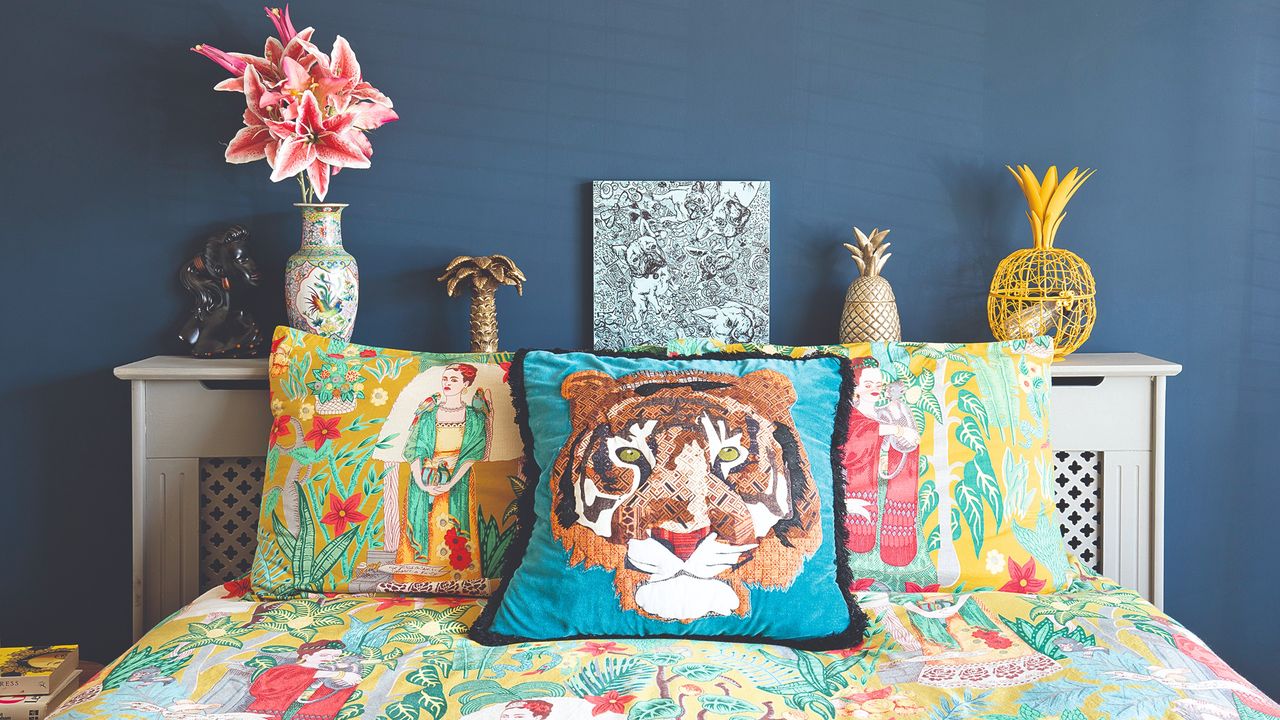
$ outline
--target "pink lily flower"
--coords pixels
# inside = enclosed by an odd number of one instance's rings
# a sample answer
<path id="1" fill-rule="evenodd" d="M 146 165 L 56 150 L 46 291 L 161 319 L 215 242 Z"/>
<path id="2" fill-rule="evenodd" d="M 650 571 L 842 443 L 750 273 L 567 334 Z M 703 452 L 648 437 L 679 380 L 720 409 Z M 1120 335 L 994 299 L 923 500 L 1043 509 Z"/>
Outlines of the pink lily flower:
<path id="1" fill-rule="evenodd" d="M 208 58 L 236 76 L 242 75 L 248 63 L 234 54 L 225 52 L 207 44 L 196 44 L 191 50 Z"/>
<path id="2" fill-rule="evenodd" d="M 244 116 L 245 127 L 241 128 L 228 144 L 225 153 L 227 163 L 242 164 L 265 158 L 270 166 L 274 167 L 275 157 L 278 150 L 279 141 L 261 117 L 246 109 Z"/>
<path id="3" fill-rule="evenodd" d="M 270 38 L 267 42 L 263 57 L 254 56 L 246 53 L 226 52 L 205 44 L 197 44 L 191 51 L 206 56 L 235 76 L 216 83 L 214 90 L 243 92 L 243 75 L 247 67 L 257 68 L 259 72 L 273 79 L 279 74 L 275 67 L 283 53 L 283 49 L 276 40 L 276 47 L 281 49 L 274 53 L 276 59 L 272 60 L 273 49 L 271 44 L 274 38 Z"/>
<path id="4" fill-rule="evenodd" d="M 349 85 L 346 79 L 334 76 L 321 62 L 312 63 L 310 70 L 305 69 L 302 64 L 287 55 L 282 61 L 283 79 L 273 89 L 262 96 L 259 107 L 265 107 L 285 101 L 296 103 L 304 92 L 311 91 L 322 108 L 328 106 L 330 97 L 340 93 Z"/>
<path id="5" fill-rule="evenodd" d="M 309 68 L 314 62 L 323 62 L 327 68 L 329 61 L 328 57 L 309 41 L 314 33 L 314 28 L 308 27 L 297 32 L 284 46 L 283 57 L 291 57 L 301 63 L 305 68 Z"/>
<path id="6" fill-rule="evenodd" d="M 370 131 L 378 128 L 387 123 L 398 120 L 398 114 L 393 110 L 374 103 L 358 103 L 348 111 L 357 116 L 354 125 L 357 129 L 364 131 Z"/>
<path id="7" fill-rule="evenodd" d="M 283 11 L 279 8 L 264 7 L 266 13 L 276 28 L 282 42 L 287 43 L 291 40 L 298 34 L 293 25 L 289 13 L 289 7 L 287 3 Z"/>
<path id="8" fill-rule="evenodd" d="M 323 200 L 329 181 L 329 167 L 369 168 L 371 163 L 357 143 L 352 139 L 354 115 L 344 113 L 325 118 L 314 94 L 307 90 L 302 96 L 297 117 L 293 122 L 270 121 L 266 123 L 282 141 L 277 151 L 271 179 L 275 183 L 306 171 L 318 197 Z"/>
<path id="9" fill-rule="evenodd" d="M 359 63 L 350 45 L 346 39 L 339 35 L 335 39 L 334 45 L 331 53 L 331 70 L 334 75 L 347 79 L 352 82 L 351 97 L 358 101 L 362 100 L 371 102 L 386 108 L 393 108 L 393 103 L 389 98 L 371 85 L 363 80 Z"/>
<path id="10" fill-rule="evenodd" d="M 261 56 L 223 51 L 203 44 L 191 49 L 217 63 L 233 76 L 215 84 L 215 90 L 239 92 L 246 96 L 242 127 L 228 144 L 225 153 L 227 162 L 239 164 L 265 159 L 272 169 L 271 178 L 274 183 L 295 175 L 301 180 L 304 200 L 325 199 L 331 178 L 345 168 L 370 168 L 373 147 L 364 133 L 398 119 L 390 99 L 363 79 L 360 66 L 348 42 L 338 35 L 330 58 L 311 42 L 314 28 L 294 29 L 287 4 L 284 9 L 264 7 L 279 37 L 267 37 Z"/>
<path id="11" fill-rule="evenodd" d="M 213 49 L 236 67 L 229 66 L 200 49 L 208 46 L 198 46 L 192 49 L 210 57 L 236 76 L 222 81 L 215 85 L 214 89 L 220 91 L 243 92 L 243 67 L 248 66 L 255 67 L 266 84 L 273 85 L 279 82 L 283 76 L 282 62 L 287 56 L 307 68 L 321 61 L 327 65 L 328 58 L 308 40 L 315 31 L 310 27 L 296 33 L 286 46 L 276 37 L 267 37 L 262 56 L 256 56 L 246 53 L 226 53 Z"/>
<path id="12" fill-rule="evenodd" d="M 265 89 L 256 69 L 251 66 L 246 69 L 243 79 L 247 106 L 243 116 L 244 127 L 238 131 L 228 145 L 225 154 L 227 162 L 237 164 L 247 163 L 266 158 L 270 166 L 274 167 L 279 141 L 258 110 Z"/>

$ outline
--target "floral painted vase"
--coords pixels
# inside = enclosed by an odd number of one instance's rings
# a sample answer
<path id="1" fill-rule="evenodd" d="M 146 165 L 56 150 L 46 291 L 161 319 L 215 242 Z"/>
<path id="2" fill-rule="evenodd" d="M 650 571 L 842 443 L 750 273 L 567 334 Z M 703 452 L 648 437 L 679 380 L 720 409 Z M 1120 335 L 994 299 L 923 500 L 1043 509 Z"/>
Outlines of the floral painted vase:
<path id="1" fill-rule="evenodd" d="M 296 203 L 302 212 L 303 229 L 300 249 L 288 258 L 285 270 L 285 298 L 289 323 L 293 328 L 345 341 L 350 339 L 358 306 L 358 269 L 356 261 L 343 247 L 341 229 L 341 212 L 347 205 L 332 203 Z"/>

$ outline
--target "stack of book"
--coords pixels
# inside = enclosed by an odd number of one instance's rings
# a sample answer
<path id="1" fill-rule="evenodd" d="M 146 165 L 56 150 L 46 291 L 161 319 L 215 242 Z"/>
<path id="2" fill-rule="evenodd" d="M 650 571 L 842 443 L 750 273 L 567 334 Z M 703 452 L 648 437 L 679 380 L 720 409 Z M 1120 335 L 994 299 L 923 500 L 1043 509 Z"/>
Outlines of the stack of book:
<path id="1" fill-rule="evenodd" d="M 36 647 L 0 648 L 0 720 L 41 720 L 51 714 L 78 688 L 79 664 L 78 645 L 57 645 Z"/>

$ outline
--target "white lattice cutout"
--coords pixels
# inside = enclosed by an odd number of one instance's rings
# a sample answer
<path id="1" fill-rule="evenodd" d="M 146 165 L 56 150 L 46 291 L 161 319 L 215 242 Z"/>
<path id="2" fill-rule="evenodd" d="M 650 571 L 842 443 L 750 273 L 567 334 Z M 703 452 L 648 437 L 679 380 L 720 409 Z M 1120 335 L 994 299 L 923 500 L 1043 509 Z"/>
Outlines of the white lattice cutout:
<path id="1" fill-rule="evenodd" d="M 206 588 L 241 578 L 250 571 L 256 542 L 256 532 L 264 473 L 264 458 L 243 458 L 202 458 L 200 462 L 200 549 L 201 587 Z M 1055 496 L 1061 522 L 1060 526 L 1069 551 L 1095 570 L 1101 569 L 1100 545 L 1101 525 L 1101 454 L 1093 451 L 1057 451 L 1055 455 Z"/>
<path id="2" fill-rule="evenodd" d="M 1096 571 L 1100 571 L 1101 565 L 1100 548 L 1101 524 L 1101 454 L 1093 451 L 1056 451 L 1054 469 L 1056 503 L 1061 523 L 1061 528 L 1068 551 L 1080 558 L 1083 563 Z"/>
<path id="3" fill-rule="evenodd" d="M 201 458 L 199 467 L 200 489 L 200 579 L 203 589 L 241 578 L 250 572 L 256 544 L 256 532 L 265 468 L 265 458 Z"/>

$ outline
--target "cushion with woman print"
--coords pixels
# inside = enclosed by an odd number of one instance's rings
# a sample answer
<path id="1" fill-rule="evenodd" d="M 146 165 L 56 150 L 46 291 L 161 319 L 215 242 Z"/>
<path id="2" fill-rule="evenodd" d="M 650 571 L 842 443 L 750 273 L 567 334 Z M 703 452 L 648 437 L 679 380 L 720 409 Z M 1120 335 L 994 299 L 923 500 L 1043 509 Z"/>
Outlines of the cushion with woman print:
<path id="1" fill-rule="evenodd" d="M 837 539 L 843 520 L 834 499 L 836 449 L 843 442 L 843 424 L 835 420 L 850 379 L 845 360 L 832 356 L 800 360 L 741 356 L 675 360 L 654 356 L 521 351 L 511 374 L 527 452 L 525 466 L 534 485 L 520 500 L 520 533 L 500 590 L 472 629 L 472 639 L 488 644 L 576 637 L 697 636 L 787 643 L 805 647 L 852 647 L 861 639 L 865 618 L 852 602 L 844 544 Z"/>
<path id="2" fill-rule="evenodd" d="M 676 340 L 667 346 L 669 356 L 745 352 L 803 358 L 815 353 L 838 354 L 854 361 L 856 382 L 848 418 L 847 440 L 841 449 L 849 549 L 855 588 L 899 591 L 996 589 L 1017 592 L 1055 592 L 1074 580 L 1061 534 L 1053 492 L 1053 464 L 1048 435 L 1052 342 L 1048 337 L 1031 340 L 971 344 L 861 343 L 812 347 L 726 344 L 711 340 Z"/>
<path id="3" fill-rule="evenodd" d="M 485 595 L 496 585 L 505 552 L 514 536 L 515 497 L 522 484 L 519 466 L 523 451 L 507 379 L 511 354 L 434 354 L 368 347 L 281 327 L 274 334 L 270 359 L 271 429 L 252 584 L 259 597 L 287 597 L 304 592 L 368 592 Z"/>

